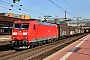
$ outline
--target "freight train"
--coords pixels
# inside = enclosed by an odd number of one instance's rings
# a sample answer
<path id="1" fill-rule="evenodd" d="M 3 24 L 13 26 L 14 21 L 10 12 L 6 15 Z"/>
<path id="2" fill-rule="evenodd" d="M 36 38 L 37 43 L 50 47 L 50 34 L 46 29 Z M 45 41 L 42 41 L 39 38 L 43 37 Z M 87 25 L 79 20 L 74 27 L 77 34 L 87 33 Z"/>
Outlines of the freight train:
<path id="1" fill-rule="evenodd" d="M 20 49 L 25 48 L 25 49 L 30 47 L 38 45 L 42 45 L 44 43 L 52 42 L 56 40 L 60 40 L 59 39 L 71 36 L 78 34 L 84 33 L 84 29 L 76 27 L 69 26 L 57 24 L 53 24 L 44 22 L 42 23 L 43 22 L 39 22 L 35 19 L 31 19 L 28 21 L 21 21 L 19 20 L 14 22 L 12 30 L 12 39 L 11 43 L 14 48 L 16 49 Z"/>

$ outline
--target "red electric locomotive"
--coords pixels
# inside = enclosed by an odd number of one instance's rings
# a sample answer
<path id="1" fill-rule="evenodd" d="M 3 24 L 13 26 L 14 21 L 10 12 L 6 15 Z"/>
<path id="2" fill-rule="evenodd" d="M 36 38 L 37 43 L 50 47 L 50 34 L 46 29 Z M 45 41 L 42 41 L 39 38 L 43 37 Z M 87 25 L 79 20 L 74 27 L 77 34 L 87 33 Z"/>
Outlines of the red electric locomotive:
<path id="1" fill-rule="evenodd" d="M 36 45 L 40 43 L 41 42 L 45 42 L 51 39 L 58 38 L 58 28 L 56 24 L 45 23 L 41 23 L 39 22 L 35 19 L 32 19 L 28 21 L 21 21 L 19 20 L 14 22 L 12 30 L 12 41 L 11 42 L 15 49 L 28 48 L 33 45 Z"/>

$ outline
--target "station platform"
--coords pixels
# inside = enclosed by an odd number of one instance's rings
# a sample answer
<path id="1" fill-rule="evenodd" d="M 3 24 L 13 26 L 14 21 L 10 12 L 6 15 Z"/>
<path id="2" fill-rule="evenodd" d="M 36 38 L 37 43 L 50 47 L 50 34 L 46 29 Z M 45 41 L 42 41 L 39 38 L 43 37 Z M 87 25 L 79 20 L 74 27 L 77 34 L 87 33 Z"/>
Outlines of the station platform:
<path id="1" fill-rule="evenodd" d="M 0 35 L 0 41 L 4 41 L 11 40 L 11 35 Z"/>
<path id="2" fill-rule="evenodd" d="M 88 34 L 88 35 L 84 37 L 73 43 L 64 48 L 59 51 L 58 51 L 55 53 L 51 55 L 44 59 L 42 60 L 90 60 L 90 34 Z"/>

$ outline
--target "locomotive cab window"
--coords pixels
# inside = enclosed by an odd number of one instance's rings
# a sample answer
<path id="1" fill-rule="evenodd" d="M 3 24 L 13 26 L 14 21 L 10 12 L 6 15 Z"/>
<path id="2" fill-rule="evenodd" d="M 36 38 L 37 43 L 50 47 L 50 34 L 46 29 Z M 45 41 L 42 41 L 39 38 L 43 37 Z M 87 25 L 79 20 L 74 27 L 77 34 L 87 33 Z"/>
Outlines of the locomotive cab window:
<path id="1" fill-rule="evenodd" d="M 26 29 L 26 31 L 29 27 L 29 24 L 14 24 L 14 29 Z"/>
<path id="2" fill-rule="evenodd" d="M 21 30 L 22 29 L 28 29 L 29 28 L 29 24 L 22 24 Z"/>
<path id="3" fill-rule="evenodd" d="M 20 29 L 21 25 L 22 24 L 15 24 L 14 27 L 14 29 Z"/>

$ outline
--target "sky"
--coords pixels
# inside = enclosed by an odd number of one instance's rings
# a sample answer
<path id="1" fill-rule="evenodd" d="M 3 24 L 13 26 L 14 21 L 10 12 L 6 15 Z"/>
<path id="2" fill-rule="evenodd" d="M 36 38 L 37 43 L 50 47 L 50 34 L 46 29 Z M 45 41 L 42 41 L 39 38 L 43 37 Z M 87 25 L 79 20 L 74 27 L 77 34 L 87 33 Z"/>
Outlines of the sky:
<path id="1" fill-rule="evenodd" d="M 66 15 L 67 13 L 67 18 L 81 17 L 82 18 L 90 18 L 90 0 L 20 0 L 19 2 L 13 3 L 12 0 L 0 0 L 0 13 L 7 12 L 11 12 L 15 14 L 21 14 L 30 15 L 32 19 L 33 18 L 36 18 L 41 17 L 42 18 L 47 15 L 50 16 L 54 17 L 53 18 L 57 16 L 60 18 L 64 18 L 65 12 L 66 11 L 67 11 Z M 10 6 L 13 5 L 13 7 Z M 20 7 L 21 10 L 19 10 Z M 21 5 L 23 6 L 20 6 Z M 10 9 L 12 10 L 9 10 Z"/>

